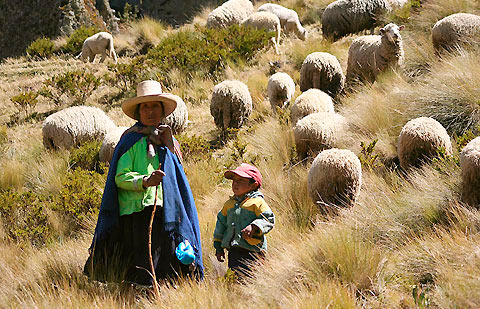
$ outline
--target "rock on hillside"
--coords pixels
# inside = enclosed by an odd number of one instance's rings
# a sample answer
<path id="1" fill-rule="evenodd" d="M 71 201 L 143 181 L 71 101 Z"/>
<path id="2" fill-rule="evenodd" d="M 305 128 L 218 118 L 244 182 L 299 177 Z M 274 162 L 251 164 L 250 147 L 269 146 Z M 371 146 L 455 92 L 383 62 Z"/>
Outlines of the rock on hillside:
<path id="1" fill-rule="evenodd" d="M 17 56 L 23 54 L 27 46 L 34 40 L 43 36 L 48 37 L 55 37 L 59 35 L 69 35 L 77 28 L 82 25 L 90 26 L 97 25 L 100 29 L 112 32 L 118 31 L 118 27 L 111 9 L 108 0 L 36 0 L 22 1 L 0 0 L 0 59 L 11 56 Z"/>
<path id="2" fill-rule="evenodd" d="M 205 5 L 210 4 L 214 7 L 221 4 L 226 1 L 198 0 L 120 0 L 110 0 L 111 7 L 117 11 L 122 11 L 127 2 L 131 5 L 139 8 L 141 14 L 150 16 L 149 17 L 163 21 L 171 25 L 178 25 L 186 23 L 193 18 L 195 14 L 199 12 Z"/>

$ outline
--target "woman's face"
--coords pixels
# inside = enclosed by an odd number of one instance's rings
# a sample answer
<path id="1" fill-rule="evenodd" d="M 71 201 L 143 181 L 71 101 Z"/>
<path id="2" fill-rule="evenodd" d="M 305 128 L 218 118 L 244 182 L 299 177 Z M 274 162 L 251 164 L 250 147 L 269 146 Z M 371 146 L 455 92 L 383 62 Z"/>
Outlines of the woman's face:
<path id="1" fill-rule="evenodd" d="M 147 126 L 157 126 L 163 121 L 164 117 L 163 107 L 161 103 L 153 101 L 154 102 L 149 102 L 141 103 L 139 108 L 140 122 L 143 124 Z"/>

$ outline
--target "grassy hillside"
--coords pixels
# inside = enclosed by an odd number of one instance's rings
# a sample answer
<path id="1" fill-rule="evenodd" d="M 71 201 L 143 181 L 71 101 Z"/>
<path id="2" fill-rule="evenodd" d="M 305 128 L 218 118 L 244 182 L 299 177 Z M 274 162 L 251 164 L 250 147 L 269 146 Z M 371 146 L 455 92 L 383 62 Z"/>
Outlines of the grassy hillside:
<path id="1" fill-rule="evenodd" d="M 294 97 L 301 94 L 299 89 L 300 67 L 306 56 L 314 51 L 325 51 L 337 56 L 345 72 L 348 49 L 356 34 L 333 43 L 322 39 L 320 17 L 328 1 L 278 1 L 297 10 L 310 35 L 305 42 L 291 36 L 282 38 L 279 56 L 266 44 L 269 34 L 262 31 L 250 32 L 239 27 L 213 33 L 202 27 L 211 8 L 207 8 L 188 25 L 175 30 L 149 19 L 134 21 L 124 26 L 115 41 L 120 65 L 81 63 L 68 53 L 41 60 L 29 57 L 9 58 L 0 64 L 0 264 L 0 307 L 77 307 L 244 308 L 254 306 L 281 308 L 424 308 L 478 308 L 480 304 L 480 212 L 462 203 L 460 171 L 458 157 L 462 147 L 479 133 L 480 57 L 476 49 L 438 57 L 433 50 L 429 29 L 437 20 L 455 12 L 480 13 L 480 3 L 466 0 L 410 1 L 406 8 L 384 17 L 385 21 L 406 24 L 403 35 L 406 58 L 404 70 L 384 72 L 374 84 L 360 87 L 336 101 L 335 110 L 347 119 L 350 128 L 340 139 L 340 147 L 351 150 L 363 159 L 363 183 L 359 197 L 352 208 L 340 210 L 337 216 L 325 216 L 309 198 L 307 192 L 307 176 L 313 157 L 300 161 L 296 154 L 289 111 L 272 113 L 266 93 L 271 61 L 278 61 L 298 86 Z M 77 149 L 54 151 L 44 149 L 41 134 L 42 121 L 50 113 L 78 103 L 100 107 L 120 126 L 129 126 L 134 122 L 121 112 L 120 106 L 124 99 L 134 95 L 136 83 L 145 78 L 159 79 L 167 90 L 182 97 L 188 106 L 190 123 L 187 130 L 177 137 L 184 147 L 185 169 L 193 191 L 200 219 L 206 278 L 201 282 L 181 281 L 175 287 L 164 285 L 158 300 L 150 292 L 117 284 L 105 284 L 89 281 L 82 273 L 98 212 L 98 208 L 108 167 L 97 162 L 98 142 L 88 143 Z M 269 250 L 266 262 L 246 284 L 237 284 L 225 277 L 226 265 L 216 261 L 212 238 L 217 213 L 230 193 L 230 182 L 222 178 L 223 172 L 243 161 L 257 164 L 264 177 L 263 192 L 278 221 L 268 237 Z M 454 147 L 453 156 L 444 156 L 420 168 L 407 171 L 398 169 L 396 146 L 400 130 L 407 121 L 420 116 L 433 116 L 448 130 Z M 214 85 L 225 79 L 238 79 L 247 84 L 252 95 L 254 110 L 247 125 L 225 140 L 215 126 L 209 110 L 210 98 Z M 204 37 L 217 44 L 197 49 Z M 375 140 L 377 144 L 370 153 L 361 148 Z M 57 38 L 55 45 L 64 45 L 68 38 Z M 185 61 L 161 58 L 166 54 Z"/>

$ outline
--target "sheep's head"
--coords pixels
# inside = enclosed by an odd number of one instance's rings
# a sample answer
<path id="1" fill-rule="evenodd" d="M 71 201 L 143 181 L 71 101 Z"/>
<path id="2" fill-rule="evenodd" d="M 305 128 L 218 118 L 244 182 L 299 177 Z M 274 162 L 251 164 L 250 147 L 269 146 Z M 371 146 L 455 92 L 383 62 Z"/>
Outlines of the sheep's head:
<path id="1" fill-rule="evenodd" d="M 306 39 L 308 35 L 308 33 L 306 29 L 302 27 L 302 28 L 299 33 L 299 38 L 302 40 L 306 40 Z"/>
<path id="2" fill-rule="evenodd" d="M 398 26 L 394 23 L 390 23 L 380 29 L 380 34 L 388 40 L 391 44 L 395 45 L 399 45 L 402 39 L 400 32 L 403 28 L 404 30 L 404 25 Z"/>

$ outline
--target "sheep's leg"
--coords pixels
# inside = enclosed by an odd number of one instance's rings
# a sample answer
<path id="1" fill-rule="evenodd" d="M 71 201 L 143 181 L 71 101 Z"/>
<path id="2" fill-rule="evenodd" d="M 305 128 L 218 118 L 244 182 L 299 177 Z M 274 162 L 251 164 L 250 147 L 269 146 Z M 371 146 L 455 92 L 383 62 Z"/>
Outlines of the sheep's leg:
<path id="1" fill-rule="evenodd" d="M 105 61 L 107 54 L 105 50 L 102 54 L 100 61 L 100 63 L 103 63 Z"/>
<path id="2" fill-rule="evenodd" d="M 271 40 L 273 44 L 275 51 L 276 54 L 279 54 L 278 45 L 275 38 L 272 37 Z"/>

